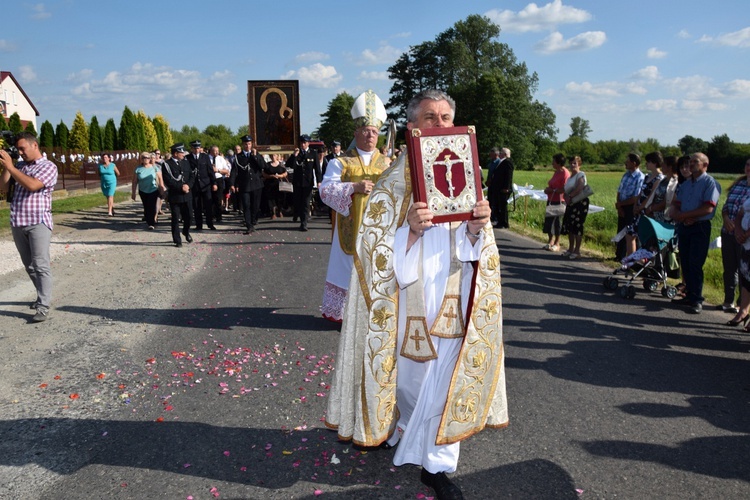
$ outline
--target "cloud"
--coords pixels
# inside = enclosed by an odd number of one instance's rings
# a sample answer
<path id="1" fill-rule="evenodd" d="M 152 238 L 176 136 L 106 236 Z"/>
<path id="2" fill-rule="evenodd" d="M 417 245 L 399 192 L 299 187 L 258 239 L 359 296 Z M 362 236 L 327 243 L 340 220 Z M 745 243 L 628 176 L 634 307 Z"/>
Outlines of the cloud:
<path id="1" fill-rule="evenodd" d="M 32 19 L 39 20 L 50 18 L 52 14 L 46 10 L 44 3 L 40 3 L 32 6 L 33 13 L 31 16 Z"/>
<path id="2" fill-rule="evenodd" d="M 567 40 L 566 41 L 561 33 L 557 32 L 552 33 L 544 39 L 537 43 L 534 48 L 538 52 L 545 54 L 550 54 L 569 51 L 580 51 L 589 50 L 600 46 L 606 42 L 606 34 L 601 31 L 595 31 L 582 33 Z"/>
<path id="3" fill-rule="evenodd" d="M 659 59 L 663 58 L 667 56 L 667 52 L 663 51 L 660 50 L 655 47 L 652 47 L 647 50 L 647 58 L 652 59 Z"/>
<path id="4" fill-rule="evenodd" d="M 37 80 L 37 76 L 32 67 L 27 65 L 18 67 L 19 73 L 19 77 L 24 83 L 28 83 L 33 82 Z"/>
<path id="5" fill-rule="evenodd" d="M 561 0 L 553 0 L 552 2 L 540 7 L 533 3 L 528 4 L 524 9 L 516 13 L 510 10 L 501 11 L 497 9 L 491 10 L 484 14 L 501 27 L 502 31 L 509 33 L 519 33 L 549 31 L 555 30 L 559 25 L 580 23 L 588 21 L 593 17 L 587 11 L 563 5 Z"/>
<path id="6" fill-rule="evenodd" d="M 313 51 L 307 52 L 297 55 L 294 60 L 295 64 L 309 63 L 326 60 L 330 59 L 330 55 L 322 52 Z"/>
<path id="7" fill-rule="evenodd" d="M 692 38 L 692 36 L 686 29 L 682 29 L 677 33 L 677 37 L 683 39 L 687 39 Z"/>
<path id="8" fill-rule="evenodd" d="M 365 49 L 358 58 L 354 60 L 355 64 L 360 65 L 381 65 L 385 64 L 389 65 L 393 63 L 401 56 L 404 51 L 392 46 L 385 42 L 381 42 L 380 46 L 375 50 Z"/>
<path id="9" fill-rule="evenodd" d="M 709 102 L 705 102 L 697 100 L 693 100 L 685 99 L 680 103 L 680 109 L 690 111 L 697 111 L 707 109 L 711 111 L 721 111 L 726 110 L 728 106 L 722 103 Z"/>
<path id="10" fill-rule="evenodd" d="M 677 108 L 677 101 L 672 99 L 659 99 L 657 100 L 646 100 L 644 104 L 643 109 L 647 111 L 655 111 L 660 112 L 673 110 Z"/>
<path id="11" fill-rule="evenodd" d="M 731 96 L 736 97 L 746 98 L 750 98 L 750 80 L 735 79 L 729 82 L 725 85 L 726 93 Z"/>
<path id="12" fill-rule="evenodd" d="M 681 109 L 686 110 L 698 110 L 703 109 L 704 105 L 705 104 L 701 101 L 693 100 L 687 100 L 687 99 L 682 101 L 681 105 Z"/>
<path id="13" fill-rule="evenodd" d="M 746 48 L 750 47 L 750 26 L 734 32 L 720 35 L 716 37 L 712 37 L 707 35 L 704 35 L 697 41 L 705 43 L 712 43 L 718 45 L 728 46 L 731 47 Z"/>
<path id="14" fill-rule="evenodd" d="M 676 93 L 684 94 L 686 99 L 694 99 L 698 100 L 724 98 L 725 96 L 721 90 L 712 84 L 710 78 L 702 75 L 694 75 L 686 77 L 680 77 L 664 80 L 665 87 Z"/>
<path id="15" fill-rule="evenodd" d="M 136 63 L 125 71 L 111 71 L 101 80 L 91 79 L 92 71 L 85 69 L 67 76 L 69 81 L 83 81 L 72 89 L 72 94 L 84 98 L 92 99 L 115 95 L 132 96 L 135 100 L 155 102 L 178 102 L 205 100 L 217 95 L 225 96 L 236 92 L 236 85 L 231 81 L 233 77 L 229 70 L 215 72 L 207 77 L 194 70 L 187 70 L 149 64 Z"/>
<path id="16" fill-rule="evenodd" d="M 0 52 L 6 52 L 4 53 L 12 52 L 16 50 L 16 45 L 4 39 L 0 39 Z"/>
<path id="17" fill-rule="evenodd" d="M 575 83 L 577 82 L 570 82 L 565 86 L 565 90 L 572 94 L 580 95 L 586 97 L 616 97 L 621 95 L 619 91 L 611 84 L 600 84 L 594 85 L 589 82 Z"/>
<path id="18" fill-rule="evenodd" d="M 576 83 L 578 82 L 570 82 L 565 86 L 565 90 L 571 95 L 594 99 L 619 97 L 625 94 L 645 95 L 648 91 L 645 87 L 632 82 L 625 84 L 618 82 L 607 82 L 596 84 L 588 82 Z"/>
<path id="19" fill-rule="evenodd" d="M 334 66 L 326 66 L 320 63 L 316 63 L 306 67 L 302 67 L 295 71 L 289 71 L 281 77 L 287 79 L 297 77 L 302 85 L 317 88 L 332 88 L 337 86 L 344 77 L 338 74 Z"/>
<path id="20" fill-rule="evenodd" d="M 90 79 L 93 75 L 93 70 L 89 69 L 82 69 L 82 70 L 70 74 L 66 77 L 66 81 L 75 82 L 83 81 Z"/>
<path id="21" fill-rule="evenodd" d="M 643 68 L 635 72 L 632 76 L 633 78 L 641 80 L 654 81 L 660 78 L 658 67 L 651 65 Z"/>
<path id="22" fill-rule="evenodd" d="M 377 80 L 386 81 L 390 78 L 387 71 L 361 71 L 357 79 L 360 80 Z"/>

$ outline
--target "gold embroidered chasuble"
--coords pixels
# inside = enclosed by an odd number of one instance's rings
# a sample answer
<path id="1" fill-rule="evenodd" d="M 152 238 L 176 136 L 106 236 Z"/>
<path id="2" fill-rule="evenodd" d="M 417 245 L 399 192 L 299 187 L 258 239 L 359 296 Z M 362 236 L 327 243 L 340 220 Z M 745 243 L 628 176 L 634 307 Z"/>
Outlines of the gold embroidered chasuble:
<path id="1" fill-rule="evenodd" d="M 364 180 L 376 181 L 380 175 L 388 166 L 385 157 L 375 150 L 370 160 L 369 165 L 365 165 L 356 148 L 337 158 L 342 165 L 341 182 L 358 182 Z M 345 254 L 350 255 L 354 254 L 358 228 L 363 216 L 363 212 L 369 196 L 362 193 L 353 193 L 349 215 L 345 216 L 336 212 L 336 220 L 340 245 Z"/>
<path id="2" fill-rule="evenodd" d="M 340 438 L 365 446 L 378 446 L 394 432 L 398 417 L 396 390 L 397 372 L 397 341 L 399 289 L 393 267 L 395 229 L 402 226 L 412 201 L 409 171 L 405 153 L 381 175 L 368 200 L 357 237 L 354 264 L 344 316 L 334 378 L 329 396 L 326 426 L 337 430 Z M 485 426 L 504 427 L 508 422 L 502 330 L 500 259 L 492 230 L 489 225 L 484 228 L 484 243 L 475 272 L 472 297 L 467 314 L 466 334 L 454 370 L 436 441 L 438 445 L 460 441 L 482 430 Z"/>

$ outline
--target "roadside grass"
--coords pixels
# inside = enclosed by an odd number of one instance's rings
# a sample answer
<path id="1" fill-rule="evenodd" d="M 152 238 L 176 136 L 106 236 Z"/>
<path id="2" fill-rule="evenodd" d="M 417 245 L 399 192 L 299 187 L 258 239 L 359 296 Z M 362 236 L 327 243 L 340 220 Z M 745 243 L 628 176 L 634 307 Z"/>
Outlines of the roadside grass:
<path id="1" fill-rule="evenodd" d="M 590 199 L 591 204 L 604 207 L 604 211 L 588 215 L 584 228 L 583 253 L 591 257 L 604 260 L 614 268 L 617 263 L 606 260 L 614 257 L 615 245 L 610 240 L 617 232 L 617 215 L 614 207 L 617 191 L 623 171 L 590 171 L 584 166 L 588 181 L 594 191 Z M 526 198 L 517 198 L 515 211 L 510 212 L 510 224 L 513 231 L 533 238 L 543 243 L 547 243 L 547 237 L 542 231 L 545 209 L 545 203 Z M 704 267 L 704 295 L 709 303 L 720 305 L 723 301 L 723 273 L 721 249 L 711 249 Z M 515 170 L 514 181 L 518 186 L 532 186 L 536 189 L 544 189 L 553 172 L 552 167 L 533 171 Z M 729 186 L 738 175 L 728 174 L 712 174 L 722 186 L 722 193 L 717 210 L 720 211 L 723 206 Z M 712 221 L 712 240 L 720 236 L 722 220 L 718 211 Z M 561 236 L 561 245 L 567 248 L 567 236 Z M 680 280 L 670 280 L 675 283 Z"/>
<path id="2" fill-rule="evenodd" d="M 102 206 L 106 206 L 106 200 L 101 193 L 88 194 L 72 196 L 52 200 L 52 210 L 53 214 L 66 213 L 72 213 L 78 211 Z M 2 234 L 10 232 L 9 207 L 6 203 L 3 208 L 0 208 L 0 234 Z M 115 203 L 123 202 L 130 199 L 130 193 L 119 190 L 115 192 Z"/>

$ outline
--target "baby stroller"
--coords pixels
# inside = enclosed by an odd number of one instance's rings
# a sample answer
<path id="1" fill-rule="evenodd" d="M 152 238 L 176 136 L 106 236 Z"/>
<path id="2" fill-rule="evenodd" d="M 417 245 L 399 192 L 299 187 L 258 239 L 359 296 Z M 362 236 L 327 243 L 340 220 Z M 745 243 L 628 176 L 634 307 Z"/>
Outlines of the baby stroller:
<path id="1" fill-rule="evenodd" d="M 605 288 L 612 291 L 617 290 L 621 297 L 631 299 L 635 297 L 635 287 L 632 282 L 637 278 L 642 279 L 642 287 L 649 292 L 655 292 L 661 287 L 662 296 L 672 299 L 676 296 L 677 292 L 676 288 L 667 284 L 667 279 L 671 273 L 670 256 L 675 251 L 676 243 L 675 230 L 673 226 L 642 215 L 638 222 L 637 233 L 642 248 L 624 259 L 621 266 L 603 280 L 603 284 Z M 621 285 L 617 275 L 622 275 L 627 282 Z"/>

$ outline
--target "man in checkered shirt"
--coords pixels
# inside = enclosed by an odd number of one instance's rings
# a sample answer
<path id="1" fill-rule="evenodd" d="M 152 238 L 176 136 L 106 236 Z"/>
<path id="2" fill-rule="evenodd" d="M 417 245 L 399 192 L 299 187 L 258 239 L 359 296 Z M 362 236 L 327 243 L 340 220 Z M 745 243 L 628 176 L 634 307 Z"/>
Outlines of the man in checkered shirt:
<path id="1" fill-rule="evenodd" d="M 51 210 L 51 194 L 57 181 L 57 168 L 55 164 L 43 157 L 35 135 L 23 132 L 17 135 L 15 139 L 19 155 L 24 160 L 16 166 L 8 152 L 0 149 L 0 162 L 2 169 L 0 176 L 0 190 L 6 191 L 10 185 L 14 185 L 10 211 L 12 234 L 23 264 L 37 291 L 37 298 L 30 306 L 37 311 L 32 319 L 33 323 L 48 320 L 52 290 L 52 278 L 50 264 L 50 244 L 53 224 Z"/>

